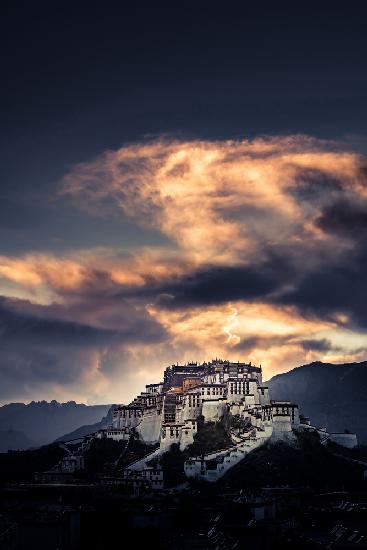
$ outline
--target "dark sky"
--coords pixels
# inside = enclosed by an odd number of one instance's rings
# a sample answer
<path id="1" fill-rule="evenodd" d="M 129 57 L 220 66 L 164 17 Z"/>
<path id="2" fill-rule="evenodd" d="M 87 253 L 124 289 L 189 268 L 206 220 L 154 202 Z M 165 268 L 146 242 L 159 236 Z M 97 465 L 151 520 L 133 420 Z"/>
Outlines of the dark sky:
<path id="1" fill-rule="evenodd" d="M 81 314 L 86 300 L 84 284 L 82 299 L 63 295 L 53 279 L 50 257 L 72 261 L 91 250 L 102 249 L 123 258 L 143 248 L 155 257 L 140 262 L 149 264 L 150 275 L 180 262 L 169 255 L 173 244 L 189 243 L 187 235 L 177 237 L 161 220 L 147 223 L 146 215 L 156 217 L 149 207 L 132 213 L 116 199 L 126 203 L 128 197 L 115 186 L 103 195 L 103 205 L 89 204 L 90 195 L 74 199 L 76 193 L 61 193 L 63 177 L 71 173 L 80 173 L 79 163 L 89 163 L 106 151 L 119 151 L 133 142 L 141 144 L 166 137 L 168 146 L 175 138 L 187 144 L 197 141 L 224 144 L 226 140 L 257 139 L 261 136 L 294 136 L 302 133 L 318 140 L 317 150 L 324 150 L 323 140 L 335 140 L 344 151 L 367 153 L 367 43 L 366 22 L 367 10 L 361 3 L 311 2 L 278 3 L 242 2 L 190 3 L 128 2 L 2 2 L 0 10 L 1 82 L 0 93 L 0 270 L 1 293 L 4 297 L 4 324 L 12 318 L 12 335 L 21 315 L 51 318 L 63 328 L 62 322 L 81 323 L 80 340 L 95 341 L 91 328 L 104 330 L 100 340 L 115 342 L 120 324 Z M 244 257 L 218 260 L 212 256 L 198 262 L 194 253 L 187 268 L 167 282 L 150 279 L 144 296 L 173 294 L 173 304 L 220 304 L 248 298 L 257 269 L 252 267 L 250 275 L 242 272 Z M 312 230 L 345 235 L 348 215 L 358 227 L 354 235 L 355 272 L 345 275 L 345 263 L 336 267 L 347 282 L 364 273 L 365 256 L 360 237 L 366 224 L 364 205 L 360 203 L 356 221 L 353 206 L 355 197 L 348 197 L 347 212 L 340 212 L 342 199 L 327 191 L 333 202 L 322 204 Z M 268 237 L 261 247 L 266 283 L 253 284 L 257 295 L 276 287 L 280 279 L 299 276 L 299 259 L 296 271 L 287 251 L 287 261 L 267 256 L 274 225 L 263 203 L 255 212 L 230 210 L 235 219 L 251 219 L 252 228 L 268 215 L 269 225 L 258 230 Z M 274 295 L 267 303 L 291 304 L 304 310 L 319 300 L 307 289 L 335 270 L 330 264 L 296 288 L 288 288 L 282 299 Z M 167 340 L 173 349 L 160 355 L 164 361 L 186 348 L 183 342 L 176 349 L 172 334 L 162 335 L 168 323 L 156 314 L 147 339 Z M 20 398 L 37 395 L 33 385 L 39 380 L 32 366 L 26 375 L 21 367 L 19 376 L 33 380 L 16 395 Z M 56 376 L 57 382 L 45 386 L 46 395 L 60 397 L 74 387 L 71 374 L 69 387 Z M 131 317 L 131 299 L 142 305 L 143 298 L 132 289 L 112 289 L 122 294 Z M 101 268 L 83 258 L 93 272 L 93 284 L 103 288 Z M 326 306 L 321 315 L 344 314 L 348 307 L 344 298 L 339 308 Z M 306 180 L 322 181 L 323 189 L 337 188 L 318 174 L 307 172 Z M 12 370 L 13 355 L 0 359 L 0 366 Z M 216 299 L 226 284 L 229 268 L 231 291 Z M 153 315 L 140 312 L 136 319 L 149 324 Z M 105 388 L 90 398 L 97 400 L 111 396 Z M 45 359 L 36 355 L 35 362 L 52 362 L 53 347 Z M 142 174 L 130 162 L 129 169 L 136 179 Z M 157 259 L 158 250 L 166 250 L 164 263 Z M 13 309 L 15 299 L 25 299 L 21 308 Z M 48 332 L 42 324 L 42 352 Z M 104 175 L 100 184 L 106 190 L 110 180 Z M 44 313 L 40 311 L 55 301 L 59 304 Z M 17 394 L 9 381 L 9 399 Z M 340 294 L 343 283 L 337 281 L 335 287 Z M 354 351 L 362 347 L 358 336 Z M 124 324 L 122 341 L 126 341 L 126 328 Z M 66 338 L 75 332 L 73 323 Z M 303 216 L 310 216 L 310 210 L 304 208 Z M 323 344 L 330 335 L 320 335 Z M 198 280 L 190 279 L 194 269 Z M 155 148 L 153 155 L 164 154 Z"/>
<path id="2" fill-rule="evenodd" d="M 6 253 L 27 249 L 32 241 L 35 248 L 68 247 L 71 239 L 76 246 L 86 244 L 91 234 L 103 244 L 110 243 L 122 221 L 104 223 L 100 220 L 88 221 L 88 231 L 84 230 L 79 215 L 60 204 L 45 206 L 45 195 L 74 163 L 88 160 L 103 151 L 146 136 L 167 133 L 188 137 L 218 139 L 256 136 L 260 134 L 291 134 L 304 133 L 324 138 L 348 139 L 356 147 L 365 149 L 367 73 L 366 10 L 356 5 L 322 2 L 316 8 L 307 3 L 288 5 L 236 2 L 201 3 L 113 2 L 4 2 L 0 11 L 1 70 L 0 109 L 1 190 L 0 221 L 4 234 L 0 246 Z M 135 233 L 133 238 L 139 242 L 148 236 Z M 35 208 L 29 209 L 30 196 Z"/>

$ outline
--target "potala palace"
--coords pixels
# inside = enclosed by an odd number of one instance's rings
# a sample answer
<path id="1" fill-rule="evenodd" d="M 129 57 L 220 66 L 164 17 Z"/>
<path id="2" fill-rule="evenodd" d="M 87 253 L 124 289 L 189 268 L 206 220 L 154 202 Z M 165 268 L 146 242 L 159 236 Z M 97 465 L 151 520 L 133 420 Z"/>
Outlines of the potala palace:
<path id="1" fill-rule="evenodd" d="M 300 415 L 298 405 L 287 401 L 271 401 L 267 385 L 262 384 L 262 368 L 246 363 L 215 359 L 210 362 L 175 365 L 165 368 L 163 382 L 147 385 L 144 391 L 128 405 L 120 405 L 113 411 L 113 425 L 96 433 L 94 437 L 128 441 L 132 437 L 137 437 L 144 443 L 155 446 L 154 451 L 126 467 L 123 476 L 150 480 L 157 488 L 162 485 L 159 469 L 150 466 L 175 443 L 183 451 L 192 444 L 200 422 L 223 422 L 227 426 L 231 443 L 222 449 L 186 460 L 184 470 L 187 478 L 194 478 L 215 482 L 249 453 L 266 442 L 283 440 L 292 441 L 297 430 L 314 430 L 319 432 L 321 442 L 332 440 L 344 446 L 352 447 L 357 444 L 355 434 L 330 434 L 323 428 L 313 427 L 308 418 Z M 236 426 L 232 419 L 238 420 Z"/>

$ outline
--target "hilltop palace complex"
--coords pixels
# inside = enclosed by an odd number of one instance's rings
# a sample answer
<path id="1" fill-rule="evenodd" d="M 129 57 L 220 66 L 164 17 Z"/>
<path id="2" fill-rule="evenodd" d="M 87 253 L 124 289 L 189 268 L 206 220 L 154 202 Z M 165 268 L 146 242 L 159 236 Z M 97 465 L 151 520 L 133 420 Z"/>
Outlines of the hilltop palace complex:
<path id="1" fill-rule="evenodd" d="M 250 452 L 268 441 L 286 440 L 291 441 L 295 439 L 294 430 L 315 430 L 319 432 L 321 441 L 329 439 L 350 447 L 356 444 L 355 434 L 328 434 L 326 430 L 313 427 L 307 418 L 300 416 L 298 405 L 287 401 L 270 401 L 268 387 L 262 383 L 262 369 L 249 363 L 233 362 L 216 359 L 202 364 L 192 363 L 181 365 L 176 364 L 165 369 L 163 381 L 155 384 L 148 384 L 145 390 L 128 405 L 117 406 L 113 413 L 113 425 L 94 434 L 99 438 L 109 438 L 128 441 L 132 434 L 146 444 L 155 445 L 154 451 L 126 467 L 123 474 L 128 479 L 147 479 L 153 487 L 160 488 L 163 482 L 159 471 L 150 465 L 175 443 L 183 450 L 193 443 L 198 427 L 198 418 L 205 422 L 226 422 L 232 443 L 227 447 L 208 454 L 190 458 L 185 463 L 184 469 L 187 477 L 210 481 L 216 481 Z M 231 417 L 235 417 L 243 427 L 242 429 L 231 428 Z"/>

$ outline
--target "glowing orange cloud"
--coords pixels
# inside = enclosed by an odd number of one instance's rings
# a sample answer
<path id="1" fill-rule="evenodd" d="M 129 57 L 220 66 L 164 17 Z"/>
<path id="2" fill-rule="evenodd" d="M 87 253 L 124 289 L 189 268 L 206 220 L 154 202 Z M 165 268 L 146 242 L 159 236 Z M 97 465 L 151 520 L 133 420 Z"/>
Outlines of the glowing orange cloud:
<path id="1" fill-rule="evenodd" d="M 149 311 L 171 334 L 171 344 L 178 350 L 182 350 L 183 357 L 187 360 L 193 359 L 193 351 L 201 359 L 209 359 L 213 356 L 230 357 L 234 360 L 241 359 L 245 353 L 247 359 L 264 366 L 264 375 L 268 378 L 273 375 L 287 370 L 291 367 L 314 360 L 332 361 L 339 362 L 345 360 L 361 360 L 366 350 L 357 348 L 363 344 L 365 335 L 355 333 L 352 337 L 349 331 L 341 326 L 338 319 L 326 321 L 301 317 L 295 307 L 283 307 L 260 303 L 248 303 L 241 301 L 233 305 L 197 308 L 187 308 L 182 311 L 169 311 L 150 306 Z M 326 337 L 331 349 L 305 349 L 302 343 L 312 340 L 323 341 Z M 242 347 L 247 341 L 249 346 Z"/>
<path id="2" fill-rule="evenodd" d="M 159 249 L 141 249 L 133 254 L 105 248 L 94 248 L 96 249 L 74 251 L 64 256 L 58 256 L 47 253 L 27 254 L 17 257 L 0 256 L 0 278 L 6 279 L 28 290 L 30 298 L 43 302 L 59 300 L 60 295 L 79 293 L 82 287 L 95 285 L 102 289 L 103 284 L 109 285 L 113 283 L 123 286 L 142 286 L 148 282 L 161 281 L 186 274 L 195 268 L 195 264 L 188 258 L 174 251 Z"/>
<path id="3" fill-rule="evenodd" d="M 286 239 L 294 240 L 301 233 L 312 239 L 318 236 L 310 223 L 317 213 L 314 203 L 301 202 L 293 191 L 302 185 L 302 176 L 306 170 L 322 173 L 324 178 L 337 178 L 342 188 L 357 195 L 367 193 L 361 181 L 361 159 L 354 153 L 330 150 L 330 145 L 304 136 L 292 136 L 284 138 L 259 139 L 252 141 L 177 141 L 159 140 L 144 144 L 126 146 L 116 151 L 107 152 L 93 162 L 79 165 L 64 179 L 64 192 L 86 200 L 99 201 L 106 196 L 113 197 L 126 216 L 134 219 L 137 223 L 154 226 L 166 235 L 197 262 L 234 263 L 244 256 L 258 255 L 261 244 L 270 244 Z M 321 178 L 315 185 L 322 189 L 324 182 Z"/>
<path id="4" fill-rule="evenodd" d="M 254 344 L 250 348 L 250 358 L 256 363 L 265 365 L 265 372 L 267 376 L 286 369 L 284 362 L 284 354 L 287 349 L 287 356 L 301 356 L 300 342 L 306 338 L 318 338 L 324 331 L 336 329 L 337 324 L 331 321 L 327 322 L 302 318 L 294 307 L 278 307 L 262 303 L 248 303 L 240 301 L 233 305 L 229 304 L 222 306 L 204 307 L 199 310 L 187 308 L 182 311 L 169 311 L 150 306 L 148 311 L 170 332 L 172 344 L 185 351 L 185 357 L 190 360 L 193 348 L 201 358 L 208 359 L 208 352 L 215 356 L 230 357 L 236 360 L 244 353 L 241 349 L 241 342 L 253 339 Z"/>
<path id="5" fill-rule="evenodd" d="M 95 399 L 128 400 L 125 387 L 127 378 L 132 391 L 138 391 L 150 376 L 158 379 L 164 365 L 177 360 L 203 360 L 218 356 L 234 359 L 246 358 L 264 366 L 265 377 L 315 359 L 330 361 L 359 360 L 364 354 L 364 335 L 347 330 L 349 319 L 346 312 L 339 311 L 325 320 L 307 317 L 294 307 L 273 305 L 275 289 L 268 302 L 262 295 L 255 300 L 237 298 L 214 306 L 197 304 L 195 308 L 182 302 L 175 310 L 174 302 L 165 308 L 159 294 L 180 284 L 207 270 L 231 267 L 257 267 L 272 254 L 284 258 L 302 274 L 324 265 L 331 265 L 354 246 L 352 242 L 322 229 L 318 220 L 324 209 L 340 198 L 358 203 L 367 200 L 366 182 L 361 169 L 364 159 L 352 152 L 339 150 L 337 145 L 302 136 L 290 136 L 236 141 L 187 141 L 159 139 L 144 143 L 127 145 L 116 151 L 108 151 L 93 161 L 76 166 L 62 181 L 62 193 L 72 197 L 78 206 L 98 209 L 105 198 L 113 199 L 123 215 L 140 225 L 157 229 L 171 241 L 169 246 L 143 247 L 132 250 L 100 248 L 72 251 L 61 256 L 48 253 L 30 253 L 17 257 L 0 256 L 0 278 L 8 282 L 6 293 L 23 298 L 27 297 L 33 305 L 42 304 L 45 309 L 36 315 L 50 314 L 104 328 L 118 329 L 120 323 L 128 325 L 132 317 L 148 319 L 163 329 L 168 338 L 146 343 L 126 342 L 121 346 L 91 351 L 84 357 L 90 367 L 82 374 L 87 394 Z M 331 343 L 314 349 L 305 345 L 311 340 Z M 282 285 L 291 288 L 294 282 L 290 276 Z"/>

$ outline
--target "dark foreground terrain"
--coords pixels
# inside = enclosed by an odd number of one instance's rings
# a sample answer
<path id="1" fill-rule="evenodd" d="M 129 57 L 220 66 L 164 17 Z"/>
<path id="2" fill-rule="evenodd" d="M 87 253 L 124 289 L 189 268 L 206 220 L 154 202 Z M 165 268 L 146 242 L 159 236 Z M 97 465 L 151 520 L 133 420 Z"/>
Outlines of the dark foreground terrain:
<path id="1" fill-rule="evenodd" d="M 367 453 L 365 448 L 346 450 L 336 446 L 322 447 L 316 437 L 305 433 L 296 447 L 281 443 L 265 446 L 252 453 L 217 484 L 209 485 L 193 482 L 174 487 L 175 472 L 179 473 L 184 456 L 174 447 L 162 461 L 166 481 L 164 489 L 153 491 L 145 484 L 124 486 L 116 457 L 123 461 L 132 460 L 147 450 L 137 444 L 131 448 L 130 455 L 121 453 L 123 445 L 111 441 L 99 442 L 86 453 L 86 469 L 77 477 L 73 476 L 51 483 L 35 483 L 32 471 L 38 466 L 45 470 L 62 457 L 63 449 L 54 444 L 37 450 L 0 455 L 1 488 L 0 499 L 0 549 L 57 549 L 118 548 L 148 548 L 204 550 L 297 548 L 302 549 L 325 548 L 350 549 L 367 548 L 367 484 L 365 477 Z"/>
<path id="2" fill-rule="evenodd" d="M 233 491 L 228 488 L 192 488 L 186 491 L 159 494 L 127 495 L 117 487 L 103 487 L 85 484 L 85 485 L 54 486 L 12 485 L 2 491 L 2 518 L 0 522 L 2 533 L 0 548 L 38 549 L 115 548 L 119 540 L 121 547 L 176 549 L 214 549 L 333 548 L 366 548 L 367 504 L 367 493 L 364 487 L 359 491 L 335 491 L 324 493 L 304 488 L 268 487 L 253 491 Z"/>
<path id="3" fill-rule="evenodd" d="M 8 539 L 3 535 L 1 548 L 41 549 L 116 548 L 116 541 L 122 548 L 203 549 L 212 549 L 335 548 L 366 548 L 367 496 L 366 491 L 320 493 L 301 488 L 267 488 L 254 492 L 236 492 L 224 488 L 220 491 L 198 488 L 179 493 L 152 495 L 125 495 L 117 487 L 105 488 L 85 485 L 81 486 L 38 487 L 34 486 L 9 487 L 3 494 L 2 508 L 5 513 L 0 527 L 8 529 Z"/>

